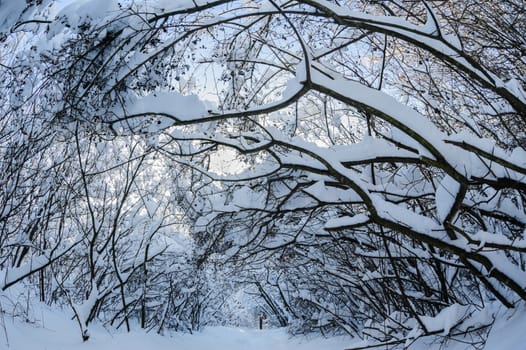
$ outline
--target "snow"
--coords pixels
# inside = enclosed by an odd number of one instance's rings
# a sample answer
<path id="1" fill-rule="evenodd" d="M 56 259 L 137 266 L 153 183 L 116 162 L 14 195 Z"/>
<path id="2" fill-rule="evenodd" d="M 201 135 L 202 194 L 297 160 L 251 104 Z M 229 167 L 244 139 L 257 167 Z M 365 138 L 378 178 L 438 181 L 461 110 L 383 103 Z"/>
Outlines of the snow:
<path id="1" fill-rule="evenodd" d="M 424 145 L 427 143 L 434 146 L 442 144 L 443 135 L 433 123 L 415 110 L 401 103 L 387 94 L 354 81 L 347 80 L 333 73 L 328 76 L 320 72 L 323 68 L 316 66 L 318 70 L 312 70 L 313 83 L 333 91 L 334 94 L 341 96 L 341 100 L 347 100 L 359 106 L 368 106 L 383 114 L 382 119 L 386 120 L 406 133 L 412 132 L 422 138 L 417 141 Z M 430 146 L 426 146 L 431 151 Z"/>
<path id="2" fill-rule="evenodd" d="M 172 116 L 179 120 L 195 119 L 206 115 L 206 105 L 195 95 L 182 95 L 176 92 L 164 92 L 164 91 L 141 97 L 139 97 L 130 102 L 126 107 L 127 115 L 156 114 Z M 166 125 L 161 126 L 166 127 Z"/>
<path id="3" fill-rule="evenodd" d="M 89 1 L 72 1 L 58 13 L 58 17 L 63 17 L 67 18 L 69 25 L 77 27 L 86 17 L 97 18 L 103 18 L 107 15 L 113 12 L 119 11 L 118 1 L 112 0 L 91 0 Z"/>
<path id="4" fill-rule="evenodd" d="M 492 267 L 488 274 L 492 272 L 492 270 L 496 270 L 505 274 L 509 279 L 517 284 L 520 288 L 525 289 L 526 287 L 526 273 L 509 260 L 506 255 L 507 253 L 502 250 L 491 250 L 482 252 L 480 254 L 487 258 L 491 263 Z"/>
<path id="5" fill-rule="evenodd" d="M 509 349 L 524 349 L 526 342 L 525 330 L 526 322 L 526 311 L 524 305 L 511 312 L 511 315 L 502 318 L 493 328 L 490 333 L 490 336 L 486 344 L 486 350 Z"/>
<path id="6" fill-rule="evenodd" d="M 269 139 L 248 133 L 231 138 L 207 135 L 205 131 L 212 128 L 203 123 L 199 133 L 192 134 L 173 129 L 172 136 L 181 140 L 213 138 L 215 142 L 244 150 L 256 150 L 272 143 L 289 147 L 292 151 L 280 157 L 280 163 L 340 176 L 334 178 L 344 184 L 344 189 L 331 185 L 321 177 L 302 192 L 310 197 L 290 201 L 282 209 L 290 209 L 293 204 L 303 208 L 314 199 L 326 203 L 359 202 L 369 196 L 379 218 L 410 228 L 417 237 L 430 238 L 485 258 L 492 264 L 487 268 L 474 264 L 485 275 L 498 270 L 521 288 L 526 287 L 526 273 L 510 258 L 511 254 L 492 250 L 491 244 L 525 248 L 525 239 L 513 241 L 501 234 L 483 231 L 449 242 L 442 225 L 412 209 L 387 201 L 385 196 L 370 194 L 378 191 L 367 179 L 347 165 L 392 157 L 406 157 L 416 161 L 443 158 L 460 177 L 508 178 L 524 182 L 526 171 L 526 152 L 522 149 L 507 150 L 499 148 L 494 140 L 481 138 L 465 131 L 448 136 L 424 115 L 384 93 L 324 70 L 308 58 L 298 64 L 296 75 L 288 81 L 280 100 L 263 106 L 255 106 L 243 112 L 247 115 L 276 110 L 291 103 L 304 92 L 306 78 L 319 91 L 330 90 L 348 104 L 372 109 L 398 129 L 393 131 L 392 137 L 417 151 L 400 150 L 387 141 L 370 137 L 352 145 L 323 148 L 300 138 L 292 138 L 278 129 L 267 128 Z M 83 343 L 71 314 L 60 314 L 36 307 L 30 324 L 9 319 L 0 309 L 0 349 L 140 349 L 153 348 L 161 350 L 178 348 L 183 349 L 343 349 L 353 345 L 351 338 L 291 338 L 284 329 L 259 330 L 240 328 L 211 327 L 197 334 L 173 334 L 162 337 L 153 333 L 145 333 L 135 326 L 132 333 L 115 333 L 97 324 L 90 326 L 90 340 Z M 195 95 L 159 91 L 154 94 L 136 97 L 125 104 L 120 117 L 134 119 L 144 132 L 155 133 L 176 123 L 196 123 L 239 115 L 238 111 L 230 111 L 223 117 L 209 113 L 206 104 Z M 460 44 L 455 36 L 439 36 L 439 28 L 429 20 L 424 27 L 417 27 L 399 18 L 383 17 L 347 12 L 328 1 L 318 0 L 320 4 L 353 21 L 368 23 L 374 28 L 391 30 L 403 39 L 421 42 L 422 48 L 451 55 L 450 62 L 490 83 L 493 79 L 457 54 Z M 515 313 L 502 313 L 488 343 L 487 350 L 525 348 L 523 331 L 526 319 L 524 307 L 520 306 Z M 77 26 L 90 17 L 113 16 L 109 12 L 116 10 L 117 0 L 75 1 L 59 11 L 57 16 L 65 19 L 68 25 Z M 219 195 L 209 205 L 214 210 L 235 211 L 245 208 L 265 209 L 265 196 L 248 186 L 237 188 L 230 197 Z M 499 195 L 464 200 L 463 205 L 470 206 L 471 200 L 475 209 L 504 213 L 518 221 L 525 222 L 524 208 L 513 203 L 513 198 L 503 198 Z M 468 314 L 465 306 L 455 304 L 445 308 L 435 317 L 421 316 L 426 329 L 447 334 Z M 446 174 L 436 189 L 436 212 L 440 221 L 444 222 L 450 213 L 461 185 Z M 19 268 L 6 271 L 2 279 L 4 286 L 47 264 L 49 253 L 34 257 Z M 362 225 L 369 220 L 368 216 L 360 214 L 332 219 L 326 222 L 325 229 L 336 229 Z M 88 301 L 75 306 L 80 320 L 85 320 L 103 290 L 93 286 Z M 65 41 L 64 23 L 57 21 L 50 28 L 54 38 L 38 49 L 57 47 Z M 0 30 L 7 27 L 16 17 L 6 18 L 5 6 L 15 12 L 21 12 L 21 5 L 0 0 L 4 12 L 0 19 Z M 512 79 L 505 84 L 495 79 L 496 85 L 514 93 L 520 101 L 526 98 L 518 81 Z M 173 9 L 197 6 L 208 2 L 187 0 L 177 2 L 162 0 L 157 5 Z M 138 54 L 128 63 L 134 68 L 153 56 Z M 290 242 L 279 236 L 272 243 L 271 249 Z M 381 277 L 380 271 L 364 273 L 364 280 Z M 151 223 L 150 236 L 160 228 L 161 220 Z M 258 176 L 262 176 L 274 170 L 260 166 Z M 27 84 L 22 91 L 27 94 L 37 88 Z M 213 215 L 197 221 L 202 225 L 208 224 Z M 430 349 L 439 347 L 414 345 L 412 349 Z M 234 246 L 224 254 L 229 256 L 237 252 Z M 214 18 L 203 22 L 209 25 L 222 19 Z M 182 289 L 183 294 L 192 292 L 196 287 Z M 410 188 L 406 194 L 414 193 L 418 194 L 417 188 Z M 239 180 L 240 174 L 234 173 L 231 178 Z M 99 39 L 106 37 L 104 31 L 99 34 Z M 158 211 L 146 204 L 150 212 Z M 421 334 L 416 327 L 414 336 Z M 481 157 L 492 161 L 486 164 Z M 159 142 L 152 138 L 152 146 Z M 404 195 L 402 187 L 397 193 Z M 12 210 L 6 206 L 3 212 Z M 421 188 L 424 195 L 428 189 Z"/>
<path id="7" fill-rule="evenodd" d="M 300 337 L 292 337 L 283 329 L 268 329 L 264 330 L 241 328 L 217 327 L 209 327 L 199 333 L 191 334 L 184 334 L 180 333 L 162 336 L 152 332 L 148 333 L 136 327 L 129 333 L 122 332 L 117 334 L 111 334 L 101 326 L 96 326 L 90 329 L 91 337 L 87 342 L 83 342 L 79 334 L 78 328 L 68 315 L 42 307 L 37 314 L 39 319 L 33 324 L 10 320 L 6 318 L 6 332 L 1 331 L 2 321 L 0 317 L 0 349 L 23 350 L 27 349 L 36 350 L 112 350 L 116 349 L 137 350 L 151 349 L 162 350 L 180 349 L 185 350 L 266 350 L 270 349 L 277 350 L 295 349 L 300 350 L 340 350 L 348 348 L 352 341 L 349 337 L 335 337 L 326 339 L 321 337 L 310 338 Z"/>
<path id="8" fill-rule="evenodd" d="M 360 226 L 369 221 L 369 217 L 364 214 L 357 214 L 359 215 L 341 217 L 328 220 L 325 224 L 325 229 L 338 229 L 356 226 Z"/>
<path id="9" fill-rule="evenodd" d="M 389 157 L 398 159 L 403 158 L 416 158 L 415 154 L 406 150 L 395 147 L 390 143 L 383 139 L 365 136 L 362 141 L 353 144 L 342 146 L 337 146 L 333 147 L 341 156 L 341 162 L 346 163 L 362 163 L 367 160 L 376 158 L 380 159 L 391 158 Z"/>
<path id="10" fill-rule="evenodd" d="M 192 334 L 179 333 L 161 336 L 155 333 L 143 331 L 136 324 L 130 333 L 120 332 L 114 334 L 100 325 L 92 326 L 90 339 L 85 342 L 81 340 L 77 326 L 68 313 L 50 309 L 46 306 L 37 305 L 33 311 L 35 318 L 32 322 L 20 322 L 0 313 L 0 349 L 13 350 L 112 350 L 116 349 L 137 350 L 149 349 L 164 350 L 180 349 L 185 350 L 291 350 L 342 350 L 355 346 L 368 344 L 367 342 L 343 336 L 324 338 L 320 336 L 290 336 L 284 328 L 259 330 L 247 328 L 209 327 L 200 332 Z M 520 304 L 515 310 L 508 310 L 490 306 L 486 309 L 471 315 L 468 323 L 473 326 L 486 324 L 492 320 L 491 314 L 495 314 L 497 319 L 490 332 L 484 350 L 508 350 L 523 349 L 526 342 L 526 335 L 524 331 L 526 324 L 526 307 Z M 447 330 L 466 314 L 466 307 L 455 304 L 443 310 L 435 318 L 423 317 L 422 320 L 431 331 L 443 329 Z M 444 345 L 439 342 L 440 338 L 421 338 L 411 345 L 410 350 L 435 350 L 444 349 Z M 471 340 L 457 337 L 457 341 L 451 340 L 446 345 L 447 350 L 468 350 L 472 348 L 462 341 Z M 413 335 L 419 335 L 416 330 Z"/>
<path id="11" fill-rule="evenodd" d="M 359 196 L 353 190 L 349 189 L 341 189 L 325 185 L 324 181 L 317 181 L 316 183 L 304 189 L 303 191 L 308 194 L 320 201 L 328 203 L 337 202 L 360 202 L 361 200 Z"/>
<path id="12" fill-rule="evenodd" d="M 478 77 L 479 80 L 484 82 L 491 86 L 504 88 L 522 102 L 526 102 L 526 95 L 520 86 L 513 81 L 507 84 L 490 72 L 485 70 L 481 70 L 468 62 L 460 49 L 461 44 L 457 37 L 451 36 L 436 36 L 437 27 L 429 22 L 429 7 L 428 10 L 428 20 L 425 25 L 421 26 L 414 25 L 401 18 L 393 16 L 377 16 L 350 11 L 348 7 L 335 5 L 325 0 L 312 0 L 316 7 L 325 9 L 349 21 L 367 25 L 375 29 L 382 30 L 386 30 L 395 35 L 405 40 L 416 42 L 422 47 L 428 50 L 443 54 L 456 65 Z"/>
<path id="13" fill-rule="evenodd" d="M 497 178 L 509 178 L 523 183 L 526 170 L 516 166 L 510 167 L 508 159 L 510 155 L 504 150 L 496 146 L 494 141 L 487 139 L 481 139 L 471 134 L 464 132 L 449 136 L 442 132 L 427 118 L 415 110 L 383 92 L 366 86 L 358 82 L 345 79 L 334 72 L 327 72 L 321 67 L 314 64 L 311 73 L 313 88 L 322 91 L 331 90 L 334 97 L 352 105 L 374 109 L 380 118 L 395 126 L 404 136 L 400 136 L 406 144 L 410 141 L 418 142 L 415 146 L 421 156 L 433 159 L 445 159 L 458 174 L 467 178 L 473 177 L 488 178 L 488 169 Z M 479 152 L 484 157 L 489 157 L 492 161 L 489 168 L 486 162 L 480 159 Z M 514 150 L 514 156 L 520 158 L 525 154 Z M 462 145 L 476 150 L 465 150 Z M 332 157 L 333 163 L 339 159 Z"/>
<path id="14" fill-rule="evenodd" d="M 10 269 L 5 271 L 1 270 L 2 274 L 0 285 L 1 290 L 10 284 L 37 270 L 49 263 L 50 259 L 47 255 L 39 255 L 41 256 L 31 257 L 29 261 L 19 267 Z"/>
<path id="15" fill-rule="evenodd" d="M 45 251 L 42 255 L 32 257 L 22 265 L 20 267 L 8 269 L 0 270 L 0 289 L 7 289 L 11 284 L 24 277 L 24 276 L 28 276 L 46 266 L 50 261 L 55 260 L 69 251 L 81 241 L 77 241 L 77 242 L 57 251 L 53 249 Z"/>
<path id="16" fill-rule="evenodd" d="M 412 24 L 402 18 L 393 16 L 378 16 L 352 11 L 347 7 L 335 5 L 329 1 L 323 0 L 315 0 L 311 2 L 318 4 L 317 6 L 327 9 L 337 15 L 350 20 L 362 21 L 376 24 L 392 26 L 394 28 L 402 28 L 402 29 L 415 31 L 424 34 L 433 34 L 437 27 L 432 27 L 428 25 L 420 26 Z"/>
<path id="17" fill-rule="evenodd" d="M 460 184 L 452 178 L 450 176 L 446 175 L 439 185 L 437 189 L 435 198 L 437 207 L 437 214 L 440 221 L 443 222 L 445 221 L 454 204 L 456 196 L 460 189 Z"/>
<path id="18" fill-rule="evenodd" d="M 202 1 L 197 1 L 197 2 L 189 0 L 180 0 L 176 1 L 170 0 L 159 0 L 153 5 L 157 8 L 160 9 L 165 12 L 167 12 L 186 9 L 186 8 L 190 8 L 195 6 L 198 4 L 202 3 Z"/>
<path id="19" fill-rule="evenodd" d="M 264 196 L 260 193 L 258 193 L 247 186 L 242 186 L 242 187 L 234 191 L 232 201 L 232 203 L 242 209 L 247 208 L 264 209 L 265 205 L 265 200 Z"/>
<path id="20" fill-rule="evenodd" d="M 424 317 L 426 316 L 419 317 L 424 324 L 428 332 L 432 332 L 436 331 L 443 330 L 444 335 L 449 334 L 450 330 L 456 325 L 464 318 L 466 318 L 469 307 L 457 304 L 453 304 L 443 309 L 439 314 L 434 317 Z"/>
<path id="21" fill-rule="evenodd" d="M 9 31 L 10 27 L 15 24 L 18 19 L 18 15 L 22 13 L 26 5 L 25 2 L 18 0 L 4 0 L 0 2 L 0 7 L 3 9 L 0 12 L 0 33 Z"/>
<path id="22" fill-rule="evenodd" d="M 526 100 L 526 93 L 522 87 L 520 82 L 516 79 L 511 79 L 505 83 L 505 87 L 510 91 L 512 92 L 522 100 Z"/>

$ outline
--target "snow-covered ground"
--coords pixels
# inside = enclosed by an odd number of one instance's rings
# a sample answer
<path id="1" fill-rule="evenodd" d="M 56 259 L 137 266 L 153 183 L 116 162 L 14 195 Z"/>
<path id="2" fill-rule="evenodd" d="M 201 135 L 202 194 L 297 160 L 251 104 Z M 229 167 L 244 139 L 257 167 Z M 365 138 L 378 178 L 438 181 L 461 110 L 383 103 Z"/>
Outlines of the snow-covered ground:
<path id="1" fill-rule="evenodd" d="M 64 313 L 49 310 L 43 307 L 35 313 L 36 322 L 25 323 L 0 316 L 0 350 L 19 350 L 142 350 L 146 349 L 165 350 L 337 350 L 343 350 L 361 342 L 347 337 L 334 337 L 330 338 L 316 337 L 290 337 L 284 329 L 269 329 L 265 330 L 218 327 L 210 327 L 199 333 L 193 334 L 174 334 L 170 336 L 162 336 L 152 332 L 148 333 L 138 330 L 127 333 L 122 332 L 111 334 L 101 326 L 91 328 L 91 338 L 86 342 L 82 342 L 76 324 Z M 493 327 L 488 340 L 483 350 L 526 350 L 526 307 L 522 306 L 513 311 L 502 312 L 498 320 Z M 412 344 L 411 350 L 466 350 L 474 348 L 461 342 L 450 342 L 445 345 L 429 339 Z"/>
<path id="2" fill-rule="evenodd" d="M 25 350 L 142 350 L 150 349 L 161 350 L 281 350 L 289 349 L 306 350 L 343 350 L 351 344 L 351 340 L 347 337 L 337 337 L 326 339 L 318 337 L 309 339 L 302 337 L 291 338 L 284 329 L 269 329 L 265 330 L 218 327 L 210 327 L 199 333 L 193 334 L 173 334 L 169 336 L 162 336 L 153 332 L 147 333 L 138 329 L 128 333 L 111 334 L 102 327 L 90 327 L 91 338 L 86 342 L 82 342 L 79 332 L 74 320 L 70 320 L 66 314 L 57 312 L 50 312 L 43 307 L 39 320 L 35 323 L 31 324 L 0 317 L 0 349 Z M 2 327 L 5 321 L 6 328 Z"/>

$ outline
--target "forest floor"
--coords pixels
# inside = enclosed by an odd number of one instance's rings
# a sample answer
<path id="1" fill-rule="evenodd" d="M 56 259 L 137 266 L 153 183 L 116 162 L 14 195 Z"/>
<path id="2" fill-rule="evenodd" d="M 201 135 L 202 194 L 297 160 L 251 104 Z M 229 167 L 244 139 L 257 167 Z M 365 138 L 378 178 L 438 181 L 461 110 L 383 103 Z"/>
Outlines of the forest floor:
<path id="1" fill-rule="evenodd" d="M 140 330 L 135 330 L 129 333 L 121 332 L 112 335 L 102 327 L 91 327 L 91 338 L 86 342 L 82 342 L 76 324 L 66 314 L 42 308 L 36 322 L 25 322 L 15 321 L 0 314 L 0 349 L 19 350 L 142 350 L 150 349 L 161 350 L 321 350 L 344 350 L 360 342 L 347 337 L 292 337 L 283 329 L 268 329 L 264 330 L 220 327 L 210 327 L 196 334 L 174 334 L 170 336 L 161 336 L 153 332 L 147 333 Z M 487 350 L 526 350 L 526 308 L 522 307 L 512 312 L 502 313 L 491 331 L 487 343 L 481 348 Z M 451 342 L 441 345 L 436 338 L 411 345 L 410 350 L 454 350 L 473 349 L 473 347 L 461 342 Z"/>

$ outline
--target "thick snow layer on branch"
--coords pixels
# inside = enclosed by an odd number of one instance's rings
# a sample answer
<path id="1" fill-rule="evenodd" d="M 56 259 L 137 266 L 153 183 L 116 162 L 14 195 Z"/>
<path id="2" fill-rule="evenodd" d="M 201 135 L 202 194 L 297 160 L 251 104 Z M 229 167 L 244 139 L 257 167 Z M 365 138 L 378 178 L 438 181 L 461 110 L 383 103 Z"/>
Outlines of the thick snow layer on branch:
<path id="1" fill-rule="evenodd" d="M 238 189 L 236 189 L 232 195 L 232 202 L 231 204 L 241 209 L 263 209 L 265 206 L 265 199 L 262 193 L 258 193 L 247 186 L 243 186 Z"/>
<path id="2" fill-rule="evenodd" d="M 208 2 L 209 1 L 191 0 L 180 0 L 176 1 L 170 0 L 157 0 L 154 4 L 155 7 L 163 11 L 173 11 L 191 8 Z"/>
<path id="3" fill-rule="evenodd" d="M 178 120 L 184 121 L 198 118 L 206 115 L 206 108 L 204 103 L 195 95 L 183 95 L 176 92 L 158 92 L 142 97 L 138 97 L 134 99 L 129 103 L 125 105 L 126 115 L 157 114 L 172 116 Z"/>
<path id="4" fill-rule="evenodd" d="M 343 101 L 365 109 L 371 109 L 383 119 L 393 125 L 406 135 L 407 140 L 411 141 L 410 146 L 414 146 L 415 141 L 420 144 L 417 149 L 422 157 L 426 157 L 437 160 L 441 158 L 446 161 L 448 166 L 467 178 L 477 177 L 482 178 L 488 178 L 488 169 L 497 178 L 510 178 L 521 182 L 525 182 L 522 168 L 518 171 L 510 169 L 509 154 L 496 146 L 494 141 L 465 136 L 470 134 L 463 133 L 450 136 L 439 130 L 433 123 L 420 113 L 385 93 L 369 87 L 357 82 L 346 79 L 333 72 L 328 72 L 318 65 L 313 65 L 311 71 L 312 82 L 316 85 L 316 90 L 327 91 L 332 95 Z M 481 151 L 496 156 L 500 161 L 484 161 L 480 156 Z M 465 148 L 464 138 L 474 142 L 475 149 L 470 149 L 469 144 Z M 512 155 L 520 158 L 524 156 L 523 152 L 515 150 Z M 453 144 L 459 137 L 463 138 L 460 144 Z M 519 160 L 519 165 L 525 162 Z M 484 156 L 492 158 L 488 155 Z"/>
<path id="5" fill-rule="evenodd" d="M 319 7 L 325 8 L 337 15 L 351 22 L 361 23 L 378 29 L 387 31 L 406 40 L 416 42 L 420 45 L 447 57 L 452 62 L 476 76 L 481 80 L 495 87 L 505 88 L 511 94 L 524 103 L 526 102 L 526 95 L 519 86 L 512 81 L 507 84 L 493 73 L 474 66 L 462 55 L 461 46 L 457 38 L 452 36 L 443 37 L 437 34 L 437 27 L 427 23 L 423 26 L 417 26 L 397 17 L 387 16 L 377 16 L 351 11 L 347 8 L 343 6 L 337 6 L 325 0 L 313 0 L 312 3 Z"/>
<path id="6" fill-rule="evenodd" d="M 359 226 L 369 221 L 369 217 L 364 214 L 356 214 L 358 215 L 341 217 L 328 220 L 325 224 L 325 229 L 331 230 L 347 228 L 348 227 Z"/>
<path id="7" fill-rule="evenodd" d="M 340 155 L 339 160 L 344 163 L 349 162 L 360 162 L 384 158 L 415 158 L 418 156 L 413 153 L 403 149 L 397 148 L 385 140 L 371 137 L 364 137 L 364 139 L 357 143 L 344 146 L 336 146 L 332 148 Z"/>
<path id="8" fill-rule="evenodd" d="M 474 152 L 487 154 L 486 158 L 489 157 L 495 157 L 514 164 L 519 168 L 522 168 L 523 172 L 526 172 L 526 151 L 519 147 L 514 148 L 510 151 L 505 150 L 497 146 L 494 140 L 479 137 L 466 131 L 463 131 L 447 137 L 447 141 L 459 144 L 459 147 L 467 147 L 474 150 Z M 522 177 L 520 174 L 518 178 Z"/>
<path id="9" fill-rule="evenodd" d="M 489 250 L 489 251 L 480 252 L 484 257 L 488 258 L 492 265 L 492 268 L 487 272 L 490 273 L 495 269 L 505 274 L 509 279 L 513 281 L 522 288 L 526 290 L 526 272 L 522 270 L 516 265 L 511 262 L 508 258 L 505 251 L 499 250 Z"/>
<path id="10" fill-rule="evenodd" d="M 433 123 L 415 110 L 401 103 L 394 98 L 385 93 L 366 86 L 358 82 L 348 80 L 336 74 L 332 73 L 325 74 L 324 70 L 316 65 L 316 69 L 312 69 L 312 77 L 313 83 L 331 91 L 339 95 L 344 99 L 352 100 L 356 104 L 373 109 L 383 114 L 383 118 L 390 118 L 386 120 L 399 128 L 405 128 L 404 132 L 411 132 L 434 146 L 441 143 L 444 136 L 436 127 Z"/>
<path id="11" fill-rule="evenodd" d="M 62 256 L 68 252 L 81 241 L 74 243 L 67 247 L 59 250 L 55 250 L 51 249 L 43 252 L 38 256 L 33 256 L 25 261 L 20 267 L 8 269 L 3 272 L 0 269 L 0 289 L 8 288 L 10 285 L 18 280 L 30 275 L 35 272 L 47 266 L 51 262 Z"/>
<path id="12" fill-rule="evenodd" d="M 130 130 L 152 133 L 158 132 L 178 123 L 197 121 L 208 115 L 205 103 L 199 99 L 196 95 L 183 95 L 176 92 L 157 92 L 152 94 L 140 97 L 131 98 L 127 103 L 114 109 L 115 120 L 114 127 L 117 131 L 121 127 L 125 130 Z"/>
<path id="13" fill-rule="evenodd" d="M 488 231 L 479 230 L 477 233 L 471 236 L 472 239 L 480 242 L 478 247 L 479 249 L 483 247 L 487 244 L 499 245 L 512 247 L 518 249 L 526 249 L 526 239 L 524 238 L 513 240 L 509 239 L 503 235 L 487 232 Z"/>
<path id="14" fill-rule="evenodd" d="M 460 184 L 452 178 L 447 175 L 442 179 L 437 189 L 435 198 L 438 218 L 442 222 L 445 220 L 454 205 L 455 199 L 460 189 Z"/>
<path id="15" fill-rule="evenodd" d="M 4 286 L 8 285 L 17 280 L 26 276 L 32 272 L 32 271 L 36 271 L 49 264 L 50 258 L 48 255 L 39 255 L 41 256 L 30 257 L 29 261 L 17 268 L 13 268 L 6 271 L 4 275 L 1 277 L 0 284 L 0 289 L 4 289 Z"/>
<path id="16" fill-rule="evenodd" d="M 371 198 L 373 201 L 378 214 L 385 219 L 397 222 L 417 232 L 419 232 L 429 237 L 437 239 L 441 239 L 445 238 L 445 233 L 443 227 L 439 225 L 431 218 L 421 215 L 399 205 L 393 204 L 383 200 L 380 196 L 372 195 Z"/>
<path id="17" fill-rule="evenodd" d="M 58 12 L 57 17 L 63 17 L 67 19 L 69 26 L 77 27 L 87 18 L 95 19 L 99 20 L 113 13 L 115 14 L 121 9 L 117 0 L 91 0 L 89 1 L 71 1 Z"/>
<path id="18" fill-rule="evenodd" d="M 333 203 L 338 203 L 361 202 L 361 198 L 354 191 L 350 189 L 342 189 L 325 185 L 324 181 L 317 181 L 316 183 L 304 189 L 304 191 L 316 199 L 322 202 Z"/>
<path id="19" fill-rule="evenodd" d="M 402 28 L 406 30 L 410 30 L 417 31 L 423 34 L 432 34 L 436 31 L 436 27 L 428 24 L 421 26 L 415 25 L 399 17 L 391 16 L 377 16 L 353 11 L 345 7 L 336 5 L 335 4 L 325 0 L 315 0 L 311 3 L 319 4 L 320 7 L 326 8 L 339 16 L 357 20 L 368 21 L 377 24 L 382 24 Z"/>

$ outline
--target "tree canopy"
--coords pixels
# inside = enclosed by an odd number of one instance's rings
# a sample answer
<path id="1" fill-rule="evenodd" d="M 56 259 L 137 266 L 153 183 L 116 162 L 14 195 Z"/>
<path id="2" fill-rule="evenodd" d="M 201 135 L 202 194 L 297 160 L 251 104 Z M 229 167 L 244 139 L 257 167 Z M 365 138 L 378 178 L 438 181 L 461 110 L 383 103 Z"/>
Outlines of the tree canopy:
<path id="1" fill-rule="evenodd" d="M 89 323 L 96 319 L 121 328 L 138 320 L 142 328 L 194 330 L 207 323 L 235 322 L 236 301 L 229 296 L 244 290 L 252 296 L 253 312 L 265 311 L 276 325 L 290 326 L 297 332 L 334 331 L 367 338 L 373 345 L 404 346 L 420 336 L 443 334 L 453 338 L 486 329 L 492 321 L 481 316 L 493 302 L 512 309 L 526 300 L 526 54 L 526 8 L 521 0 L 492 1 L 298 0 L 60 1 L 0 2 L 0 22 L 1 46 L 0 197 L 0 288 L 7 293 L 12 287 L 47 303 L 70 306 L 86 341 Z"/>

